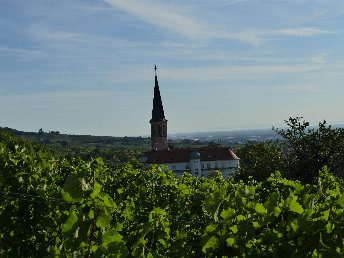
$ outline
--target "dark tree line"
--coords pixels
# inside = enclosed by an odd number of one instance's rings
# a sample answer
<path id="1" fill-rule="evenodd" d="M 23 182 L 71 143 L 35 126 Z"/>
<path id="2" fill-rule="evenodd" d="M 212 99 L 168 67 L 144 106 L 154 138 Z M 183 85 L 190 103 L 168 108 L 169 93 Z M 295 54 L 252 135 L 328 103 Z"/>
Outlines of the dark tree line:
<path id="1" fill-rule="evenodd" d="M 241 160 L 240 178 L 245 179 L 250 176 L 259 181 L 266 179 L 269 175 L 277 170 L 281 172 L 287 178 L 300 180 L 304 182 L 310 182 L 317 177 L 319 171 L 323 166 L 327 166 L 332 173 L 339 177 L 344 178 L 344 128 L 334 128 L 325 121 L 319 123 L 317 128 L 310 127 L 310 124 L 301 117 L 291 118 L 285 121 L 287 128 L 283 129 L 273 128 L 277 133 L 283 137 L 284 142 L 247 143 L 238 153 Z"/>

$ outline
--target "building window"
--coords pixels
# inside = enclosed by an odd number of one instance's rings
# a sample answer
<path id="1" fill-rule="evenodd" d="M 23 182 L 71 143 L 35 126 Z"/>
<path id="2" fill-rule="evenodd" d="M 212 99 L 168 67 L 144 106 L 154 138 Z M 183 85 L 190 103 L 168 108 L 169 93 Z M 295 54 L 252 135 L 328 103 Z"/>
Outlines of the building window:
<path id="1" fill-rule="evenodd" d="M 215 169 L 219 168 L 218 167 L 218 163 L 216 161 L 215 163 Z"/>
<path id="2" fill-rule="evenodd" d="M 186 164 L 185 167 L 185 169 L 189 170 L 190 169 L 189 164 Z"/>
<path id="3" fill-rule="evenodd" d="M 207 169 L 210 169 L 210 163 L 207 163 Z"/>
<path id="4" fill-rule="evenodd" d="M 204 163 L 201 163 L 201 168 L 204 169 L 205 165 L 204 167 Z"/>

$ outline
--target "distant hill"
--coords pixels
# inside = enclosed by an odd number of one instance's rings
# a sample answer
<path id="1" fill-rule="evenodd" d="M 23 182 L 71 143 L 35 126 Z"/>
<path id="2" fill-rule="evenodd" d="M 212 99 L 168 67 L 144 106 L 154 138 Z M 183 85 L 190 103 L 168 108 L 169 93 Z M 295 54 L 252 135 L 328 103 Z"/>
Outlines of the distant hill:
<path id="1" fill-rule="evenodd" d="M 122 137 L 104 136 L 78 135 L 62 134 L 57 131 L 44 132 L 42 129 L 38 132 L 26 132 L 6 127 L 3 128 L 3 129 L 22 138 L 45 144 L 55 148 L 64 147 L 77 148 L 99 148 L 106 149 L 110 148 L 145 149 L 150 149 L 151 144 L 150 137 Z M 239 145 L 244 144 L 248 141 L 252 141 L 261 142 L 271 140 L 282 139 L 278 134 L 271 129 L 258 129 L 254 130 L 243 130 L 225 131 L 205 132 L 181 133 L 169 134 L 168 138 L 172 145 L 176 147 L 191 147 L 197 145 L 204 145 L 210 143 L 218 143 L 226 145 Z"/>
<path id="2" fill-rule="evenodd" d="M 2 129 L 16 135 L 26 139 L 35 141 L 49 145 L 59 144 L 64 146 L 71 145 L 69 146 L 81 145 L 85 146 L 108 145 L 114 146 L 123 147 L 143 148 L 150 145 L 150 139 L 141 137 L 122 137 L 102 136 L 82 135 L 78 135 L 62 134 L 57 131 L 44 132 L 41 128 L 39 132 L 26 132 L 6 127 L 2 128 Z"/>
<path id="3" fill-rule="evenodd" d="M 226 131 L 206 132 L 184 133 L 178 133 L 170 135 L 170 139 L 174 140 L 175 139 L 186 139 L 204 142 L 211 142 L 227 144 L 244 144 L 248 141 L 252 141 L 261 142 L 271 140 L 283 139 L 276 132 L 271 129 L 256 129 L 254 130 L 244 130 Z"/>

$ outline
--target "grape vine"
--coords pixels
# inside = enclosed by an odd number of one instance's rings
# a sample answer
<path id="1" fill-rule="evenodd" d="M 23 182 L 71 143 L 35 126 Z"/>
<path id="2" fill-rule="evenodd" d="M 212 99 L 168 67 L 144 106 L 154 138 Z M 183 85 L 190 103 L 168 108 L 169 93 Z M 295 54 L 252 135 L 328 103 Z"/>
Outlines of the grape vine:
<path id="1" fill-rule="evenodd" d="M 211 179 L 196 178 L 186 174 L 178 178 L 166 168 L 157 166 L 142 169 L 138 169 L 126 164 L 112 171 L 99 158 L 87 163 L 77 158 L 56 158 L 53 153 L 33 150 L 24 146 L 9 147 L 5 144 L 0 144 L 0 257 L 265 257 L 305 257 L 309 256 L 330 257 L 342 257 L 344 253 L 343 233 L 344 229 L 344 191 L 342 182 L 331 174 L 325 166 L 313 184 L 303 184 L 299 182 L 285 179 L 277 172 L 262 182 L 226 180 L 215 174 Z"/>

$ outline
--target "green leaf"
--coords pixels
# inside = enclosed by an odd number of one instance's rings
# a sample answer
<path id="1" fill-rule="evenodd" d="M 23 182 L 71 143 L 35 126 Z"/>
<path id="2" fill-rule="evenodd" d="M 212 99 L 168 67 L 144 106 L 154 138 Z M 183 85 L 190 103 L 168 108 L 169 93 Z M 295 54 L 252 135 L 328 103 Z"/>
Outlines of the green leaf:
<path id="1" fill-rule="evenodd" d="M 93 245 L 91 249 L 92 254 L 93 253 L 97 251 L 98 247 L 97 245 Z"/>
<path id="2" fill-rule="evenodd" d="M 238 222 L 245 220 L 245 216 L 241 215 L 239 215 L 236 217 Z"/>
<path id="3" fill-rule="evenodd" d="M 111 229 L 112 230 L 107 230 L 104 234 L 102 238 L 102 247 L 107 248 L 108 245 L 112 243 L 116 243 L 123 242 L 121 234 L 115 233 L 115 231 Z"/>
<path id="4" fill-rule="evenodd" d="M 75 211 L 72 211 L 68 217 L 66 222 L 62 225 L 62 232 L 66 232 L 72 229 L 74 224 L 78 221 L 77 215 Z"/>
<path id="5" fill-rule="evenodd" d="M 233 238 L 228 238 L 226 241 L 229 246 L 233 246 L 235 242 L 235 239 Z"/>
<path id="6" fill-rule="evenodd" d="M 343 208 L 344 208 L 344 195 L 340 195 L 342 196 L 336 201 L 336 204 Z"/>
<path id="7" fill-rule="evenodd" d="M 78 201 L 82 200 L 83 196 L 83 194 L 81 182 L 79 177 L 75 174 L 70 174 L 67 179 L 63 186 L 63 194 L 62 192 L 63 199 L 65 199 L 67 201 Z"/>
<path id="8" fill-rule="evenodd" d="M 325 227 L 326 227 L 326 232 L 328 233 L 332 233 L 333 229 L 334 228 L 332 223 L 330 222 L 329 221 Z"/>
<path id="9" fill-rule="evenodd" d="M 303 213 L 304 211 L 303 207 L 297 202 L 296 197 L 294 197 L 291 201 L 290 199 L 289 206 L 290 211 L 295 212 L 299 214 Z"/>
<path id="10" fill-rule="evenodd" d="M 203 247 L 202 250 L 205 254 L 207 253 L 207 249 L 215 249 L 217 245 L 218 240 L 217 239 L 215 236 L 212 236 L 212 238 L 211 236 Z"/>
<path id="11" fill-rule="evenodd" d="M 96 225 L 101 228 L 108 227 L 110 226 L 111 216 L 111 214 L 108 214 L 104 212 L 99 216 L 98 216 L 96 221 Z"/>
<path id="12" fill-rule="evenodd" d="M 233 225 L 235 226 L 230 227 L 230 229 L 233 233 L 237 233 L 238 232 L 238 228 L 237 225 Z"/>
<path id="13" fill-rule="evenodd" d="M 281 212 L 281 209 L 279 207 L 275 207 L 274 210 L 274 216 L 277 217 L 278 217 Z"/>
<path id="14" fill-rule="evenodd" d="M 227 209 L 222 211 L 221 213 L 221 217 L 225 220 L 229 219 L 231 216 L 235 214 L 235 210 L 231 208 L 229 208 Z"/>
<path id="15" fill-rule="evenodd" d="M 217 226 L 213 224 L 211 224 L 207 226 L 205 230 L 206 233 L 210 233 L 215 231 L 216 229 L 217 231 Z"/>
<path id="16" fill-rule="evenodd" d="M 326 222 L 328 220 L 330 212 L 330 210 L 327 210 L 321 213 L 323 216 L 323 218 Z"/>
<path id="17" fill-rule="evenodd" d="M 94 211 L 92 210 L 90 210 L 88 215 L 89 217 L 89 219 L 93 219 L 94 217 Z"/>
<path id="18" fill-rule="evenodd" d="M 91 198 L 94 198 L 100 193 L 102 186 L 96 181 L 94 185 L 94 187 L 93 191 L 91 195 Z"/>
<path id="19" fill-rule="evenodd" d="M 257 213 L 262 213 L 260 214 L 264 213 L 263 214 L 267 213 L 267 212 L 264 206 L 260 203 L 256 203 L 255 208 L 254 208 Z"/>

